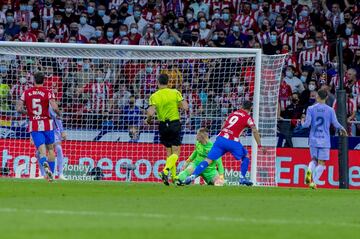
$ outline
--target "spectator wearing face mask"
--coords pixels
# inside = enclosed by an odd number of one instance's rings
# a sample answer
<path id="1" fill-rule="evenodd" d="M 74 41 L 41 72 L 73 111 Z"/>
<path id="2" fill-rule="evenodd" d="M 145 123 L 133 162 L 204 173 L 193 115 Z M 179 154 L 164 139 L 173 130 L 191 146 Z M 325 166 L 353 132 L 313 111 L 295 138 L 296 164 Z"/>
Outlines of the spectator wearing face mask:
<path id="1" fill-rule="evenodd" d="M 230 33 L 226 39 L 226 42 L 227 46 L 234 46 L 236 41 L 239 41 L 242 47 L 246 47 L 247 45 L 247 36 L 241 32 L 242 27 L 238 21 L 235 21 L 234 24 L 231 29 Z"/>
<path id="2" fill-rule="evenodd" d="M 53 43 L 60 43 L 61 41 L 61 40 L 56 38 L 56 34 L 57 36 L 56 31 L 57 33 L 56 28 L 52 27 L 48 30 L 48 31 L 46 39 L 46 42 Z"/>
<path id="3" fill-rule="evenodd" d="M 144 35 L 140 40 L 139 45 L 147 45 L 158 46 L 161 44 L 155 36 L 153 27 L 149 26 L 148 26 Z"/>
<path id="4" fill-rule="evenodd" d="M 14 12 L 10 9 L 9 8 L 6 12 L 6 20 L 5 31 L 5 35 L 8 35 L 9 37 L 9 39 L 11 39 L 16 35 L 20 33 L 20 27 L 15 21 L 14 16 Z M 7 36 L 6 39 L 8 39 Z"/>
<path id="5" fill-rule="evenodd" d="M 62 21 L 63 21 L 64 24 L 68 26 L 72 23 L 75 22 L 79 22 L 79 16 L 75 14 L 75 11 L 73 3 L 70 1 L 66 1 L 65 6 L 65 10 Z"/>
<path id="6" fill-rule="evenodd" d="M 6 40 L 5 35 L 5 25 L 2 23 L 0 23 L 0 41 L 5 41 Z"/>
<path id="7" fill-rule="evenodd" d="M 295 69 L 293 66 L 289 66 L 286 68 L 284 81 L 291 87 L 293 93 L 300 93 L 300 94 L 304 91 L 304 87 L 302 82 L 299 78 L 294 75 L 295 73 Z"/>
<path id="8" fill-rule="evenodd" d="M 338 3 L 333 3 L 331 7 L 331 12 L 328 8 L 326 2 L 326 0 L 321 0 L 322 6 L 325 12 L 325 17 L 329 20 L 330 20 L 333 26 L 334 31 L 337 32 L 340 25 L 344 23 L 344 15 L 341 11 L 340 6 Z"/>
<path id="9" fill-rule="evenodd" d="M 294 27 L 294 23 L 292 20 L 288 20 L 288 21 L 285 27 L 285 32 L 281 33 L 279 37 L 280 41 L 283 45 L 285 44 L 290 45 L 291 49 L 291 52 L 297 52 L 298 48 L 298 45 L 299 41 L 305 37 L 305 34 L 301 34 L 295 31 Z"/>
<path id="10" fill-rule="evenodd" d="M 140 40 L 142 36 L 141 35 L 138 31 L 138 27 L 136 23 L 132 23 L 130 26 L 130 31 L 128 35 L 129 39 L 129 45 L 139 45 Z"/>
<path id="11" fill-rule="evenodd" d="M 269 42 L 263 46 L 263 53 L 269 55 L 281 54 L 282 46 L 279 42 L 277 32 L 275 29 L 271 29 L 273 30 L 270 30 Z"/>
<path id="12" fill-rule="evenodd" d="M 144 30 L 148 24 L 148 22 L 143 18 L 141 14 L 141 10 L 142 10 L 140 5 L 136 5 L 134 8 L 134 12 L 132 16 L 127 17 L 124 22 L 128 27 L 129 28 L 132 23 L 136 23 L 137 24 L 139 33 L 143 33 Z"/>
<path id="13" fill-rule="evenodd" d="M 219 47 L 224 47 L 228 46 L 226 44 L 226 34 L 225 30 L 221 29 L 218 30 L 217 41 L 215 41 L 216 46 Z"/>
<path id="14" fill-rule="evenodd" d="M 104 24 L 104 22 L 101 16 L 100 17 L 96 11 L 96 5 L 95 1 L 89 1 L 88 3 L 87 10 L 88 16 L 87 21 L 88 19 L 88 24 L 93 27 L 99 26 L 99 25 L 103 26 Z"/>
<path id="15" fill-rule="evenodd" d="M 352 95 L 355 98 L 359 96 L 360 96 L 360 80 L 357 76 L 357 74 L 356 69 L 352 68 L 351 68 L 347 70 L 346 75 L 347 73 L 347 78 L 346 87 L 348 90 Z"/>
<path id="16" fill-rule="evenodd" d="M 112 27 L 108 27 L 105 34 L 105 38 L 107 42 L 107 44 L 113 44 L 115 39 L 116 39 L 114 29 Z"/>
<path id="17" fill-rule="evenodd" d="M 307 88 L 301 93 L 300 98 L 300 104 L 306 109 L 310 106 L 314 104 L 316 102 L 317 90 L 317 82 L 315 78 L 311 78 L 308 84 L 307 83 Z"/>
<path id="18" fill-rule="evenodd" d="M 156 17 L 154 21 L 154 34 L 156 38 L 161 44 L 165 42 L 169 39 L 169 35 L 165 29 L 162 23 L 160 18 L 158 17 Z"/>
<path id="19" fill-rule="evenodd" d="M 95 36 L 95 28 L 92 26 L 88 24 L 88 17 L 86 13 L 82 13 L 79 20 L 80 24 L 78 25 L 79 31 L 80 34 L 86 37 L 87 40 L 91 39 L 90 38 Z"/>
<path id="20" fill-rule="evenodd" d="M 110 22 L 110 18 L 106 13 L 106 9 L 105 5 L 99 4 L 97 8 L 97 11 L 98 17 L 99 15 L 102 19 L 105 25 L 106 24 Z"/>
<path id="21" fill-rule="evenodd" d="M 148 0 L 147 3 L 142 12 L 142 17 L 148 22 L 154 22 L 155 18 L 155 16 L 159 15 L 160 13 L 156 7 L 156 1 L 154 0 Z"/>
<path id="22" fill-rule="evenodd" d="M 12 100 L 15 102 L 17 100 L 19 100 L 23 92 L 28 89 L 32 87 L 32 85 L 28 80 L 26 76 L 26 71 L 25 73 L 24 71 L 20 73 L 19 77 L 16 82 L 17 83 L 13 85 L 10 92 Z"/>
<path id="23" fill-rule="evenodd" d="M 348 125 L 347 126 L 347 130 L 350 135 L 351 135 L 351 129 L 352 123 L 350 122 L 355 120 L 355 118 L 357 109 L 356 108 L 357 104 L 356 101 L 351 93 L 351 91 L 349 90 L 347 90 L 346 95 L 346 105 L 347 121 Z M 337 106 L 337 100 L 335 99 L 333 106 L 333 107 L 336 112 Z"/>
<path id="24" fill-rule="evenodd" d="M 95 33 L 95 37 L 97 41 L 97 43 L 104 44 L 108 43 L 107 42 L 107 41 L 104 34 L 103 26 L 96 26 Z"/>
<path id="25" fill-rule="evenodd" d="M 301 34 L 306 33 L 309 31 L 309 28 L 311 24 L 310 11 L 309 7 L 307 6 L 303 6 L 302 9 L 299 14 L 298 17 L 297 21 L 295 23 L 295 30 L 299 33 Z"/>
<path id="26" fill-rule="evenodd" d="M 123 24 L 122 24 L 119 29 L 119 35 L 118 37 L 114 39 L 113 43 L 116 44 L 120 44 L 123 38 L 126 37 L 127 37 L 128 33 L 128 29 L 127 25 Z"/>
<path id="27" fill-rule="evenodd" d="M 123 121 L 127 129 L 128 128 L 135 127 L 138 129 L 140 126 L 142 122 L 142 112 L 140 108 L 135 104 L 136 102 L 136 98 L 133 96 L 132 95 L 129 99 L 128 105 L 125 105 L 123 109 L 122 108 Z"/>
<path id="28" fill-rule="evenodd" d="M 259 42 L 262 46 L 268 43 L 269 43 L 270 39 L 270 24 L 268 20 L 266 18 L 263 22 L 262 27 L 261 25 L 261 30 L 256 34 L 256 38 L 257 42 Z"/>

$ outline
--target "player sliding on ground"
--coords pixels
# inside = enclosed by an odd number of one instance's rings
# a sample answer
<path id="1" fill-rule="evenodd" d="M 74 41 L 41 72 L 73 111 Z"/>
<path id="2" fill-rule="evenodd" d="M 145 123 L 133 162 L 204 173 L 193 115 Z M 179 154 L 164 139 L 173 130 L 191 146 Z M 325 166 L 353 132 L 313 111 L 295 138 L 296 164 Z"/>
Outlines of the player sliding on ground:
<path id="1" fill-rule="evenodd" d="M 195 149 L 186 161 L 182 171 L 179 174 L 177 178 L 177 185 L 183 185 L 185 180 L 188 176 L 192 174 L 195 169 L 206 157 L 211 148 L 212 148 L 213 144 L 209 139 L 208 130 L 205 128 L 200 128 L 197 133 L 196 137 L 197 141 L 196 142 Z M 201 176 L 208 185 L 212 185 L 221 186 L 224 184 L 224 169 L 221 158 L 214 161 L 202 172 Z"/>
<path id="2" fill-rule="evenodd" d="M 242 160 L 241 167 L 241 173 L 240 184 L 249 185 L 249 186 L 253 184 L 246 177 L 246 173 L 250 162 L 247 151 L 242 145 L 239 138 L 243 131 L 247 128 L 251 128 L 254 137 L 256 141 L 258 146 L 261 147 L 261 141 L 260 136 L 254 122 L 252 118 L 249 114 L 252 108 L 252 103 L 249 101 L 245 101 L 242 106 L 241 109 L 234 112 L 229 115 L 224 123 L 221 131 L 217 137 L 215 142 L 213 146 L 207 156 L 207 158 L 198 165 L 192 175 L 186 178 L 185 184 L 189 184 L 205 170 L 213 161 L 218 159 L 226 153 L 229 152 L 234 156 L 236 160 Z"/>
<path id="3" fill-rule="evenodd" d="M 60 111 L 56 103 L 54 94 L 43 86 L 44 82 L 44 74 L 41 72 L 36 72 L 34 75 L 35 86 L 24 91 L 20 99 L 17 103 L 16 110 L 20 113 L 27 114 L 30 121 L 29 126 L 29 130 L 31 134 L 31 137 L 36 147 L 40 154 L 39 164 L 44 168 L 45 178 L 49 181 L 53 181 L 53 172 L 55 167 L 54 138 L 53 122 L 50 117 L 49 108 L 51 106 L 56 114 L 60 117 Z M 49 157 L 45 156 L 48 150 Z M 26 110 L 24 109 L 24 105 L 26 106 Z"/>
<path id="4" fill-rule="evenodd" d="M 325 169 L 325 161 L 329 160 L 330 156 L 330 125 L 332 124 L 335 128 L 339 130 L 341 136 L 347 136 L 347 133 L 343 126 L 341 126 L 336 117 L 334 109 L 329 106 L 325 103 L 328 96 L 327 91 L 323 90 L 319 90 L 317 97 L 317 103 L 307 109 L 305 121 L 302 117 L 302 126 L 306 128 L 311 127 L 310 131 L 309 140 L 310 152 L 311 158 L 305 178 L 305 182 L 311 188 L 316 188 L 316 182 L 318 181 Z"/>
<path id="5" fill-rule="evenodd" d="M 56 153 L 56 159 L 57 171 L 58 179 L 65 180 L 67 180 L 65 176 L 63 175 L 64 159 L 63 151 L 61 143 L 64 139 L 65 141 L 67 136 L 66 134 L 63 127 L 62 121 L 57 115 L 51 107 L 49 109 L 50 116 L 53 122 L 54 134 L 55 139 L 54 146 Z M 44 169 L 40 164 L 39 166 L 41 175 L 37 178 L 39 179 L 44 178 L 45 172 L 44 173 Z M 36 152 L 36 157 L 39 162 L 40 160 L 40 153 L 37 149 Z"/>
<path id="6" fill-rule="evenodd" d="M 175 89 L 171 89 L 168 87 L 169 77 L 165 74 L 161 74 L 158 78 L 158 90 L 149 97 L 149 106 L 147 110 L 147 118 L 145 123 L 152 124 L 153 117 L 156 112 L 159 123 L 159 131 L 160 141 L 166 148 L 167 157 L 165 167 L 159 174 L 160 177 L 165 185 L 169 186 L 168 176 L 170 171 L 173 182 L 176 180 L 176 163 L 180 155 L 181 135 L 181 127 L 179 109 L 180 108 L 186 111 L 189 109 L 186 100 L 184 100 L 180 92 Z"/>

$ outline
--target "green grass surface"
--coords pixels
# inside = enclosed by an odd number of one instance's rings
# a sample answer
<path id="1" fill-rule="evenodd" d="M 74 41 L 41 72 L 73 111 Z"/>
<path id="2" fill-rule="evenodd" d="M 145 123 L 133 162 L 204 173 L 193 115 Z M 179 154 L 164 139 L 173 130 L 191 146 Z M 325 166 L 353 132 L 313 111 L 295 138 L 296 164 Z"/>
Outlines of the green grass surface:
<path id="1" fill-rule="evenodd" d="M 169 239 L 182 238 L 304 238 L 350 238 L 360 238 L 360 191 L 318 190 L 277 188 L 219 187 L 200 186 L 180 187 L 166 187 L 161 184 L 134 184 L 107 182 L 60 182 L 48 183 L 44 181 L 0 179 L 0 238 L 6 239 L 15 238 L 27 239 L 54 238 L 68 239 L 103 238 L 165 238 Z"/>

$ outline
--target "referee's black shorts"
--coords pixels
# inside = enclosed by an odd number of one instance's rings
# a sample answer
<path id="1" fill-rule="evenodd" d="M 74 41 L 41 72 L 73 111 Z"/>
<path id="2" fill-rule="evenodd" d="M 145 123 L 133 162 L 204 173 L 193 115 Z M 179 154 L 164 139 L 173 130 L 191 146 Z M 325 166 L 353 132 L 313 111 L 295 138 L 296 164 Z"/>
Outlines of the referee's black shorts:
<path id="1" fill-rule="evenodd" d="M 179 120 L 176 120 L 172 121 L 159 122 L 159 127 L 160 143 L 164 145 L 164 146 L 168 148 L 172 146 L 180 146 L 181 144 L 181 124 Z"/>

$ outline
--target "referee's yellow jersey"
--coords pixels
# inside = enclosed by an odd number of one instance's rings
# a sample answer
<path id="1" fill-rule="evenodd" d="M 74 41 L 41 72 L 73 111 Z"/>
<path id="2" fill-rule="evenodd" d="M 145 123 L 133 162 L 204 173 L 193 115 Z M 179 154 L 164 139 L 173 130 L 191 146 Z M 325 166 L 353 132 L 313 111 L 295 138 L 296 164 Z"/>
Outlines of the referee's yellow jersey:
<path id="1" fill-rule="evenodd" d="M 149 104 L 150 106 L 154 106 L 156 108 L 157 116 L 158 120 L 162 122 L 167 121 L 172 121 L 179 120 L 180 118 L 178 107 L 179 103 L 183 100 L 183 98 L 181 94 L 178 90 L 174 89 L 167 88 L 163 88 L 158 90 L 150 96 L 149 100 Z"/>

